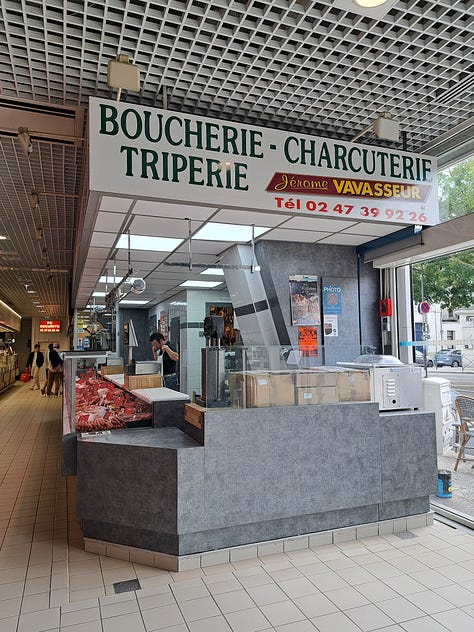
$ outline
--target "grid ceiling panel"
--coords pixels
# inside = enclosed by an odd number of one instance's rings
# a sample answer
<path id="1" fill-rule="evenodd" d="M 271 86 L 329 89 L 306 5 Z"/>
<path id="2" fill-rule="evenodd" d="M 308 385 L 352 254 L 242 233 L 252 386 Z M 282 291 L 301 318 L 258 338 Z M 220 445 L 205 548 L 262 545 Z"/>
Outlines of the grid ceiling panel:
<path id="1" fill-rule="evenodd" d="M 168 109 L 249 124 L 349 140 L 385 110 L 399 120 L 407 150 L 415 152 L 473 116 L 474 20 L 473 4 L 464 0 L 396 0 L 381 19 L 350 9 L 352 3 L 332 0 L 159 0 L 3 0 L 0 5 L 0 96 L 67 106 L 87 106 L 89 96 L 116 97 L 106 84 L 107 62 L 124 53 L 141 69 L 141 92 L 122 95 L 129 102 L 162 108 L 166 94 Z M 84 154 L 82 149 L 59 142 L 34 141 L 35 151 L 28 161 L 11 136 L 0 136 L 1 183 L 0 228 L 10 239 L 0 245 L 0 265 L 38 269 L 44 267 L 44 248 L 51 268 L 68 270 L 63 275 L 70 279 Z M 22 313 L 28 314 L 28 303 L 20 300 L 17 288 L 18 273 L 6 271 L 0 293 Z M 41 287 L 45 304 L 65 306 L 66 292 L 54 298 L 46 275 L 38 272 L 36 281 Z M 41 192 L 39 208 L 33 213 L 27 198 L 33 188 Z M 39 221 L 45 230 L 41 245 L 35 237 Z M 384 144 L 370 133 L 363 142 Z M 161 212 L 154 217 L 175 217 Z M 63 293 L 62 281 L 56 289 Z"/>

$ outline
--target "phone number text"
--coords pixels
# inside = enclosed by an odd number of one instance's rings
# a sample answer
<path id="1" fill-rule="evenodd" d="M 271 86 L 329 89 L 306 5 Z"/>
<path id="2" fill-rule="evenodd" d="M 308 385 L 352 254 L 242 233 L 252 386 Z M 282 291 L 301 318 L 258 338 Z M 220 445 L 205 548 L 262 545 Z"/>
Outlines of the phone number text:
<path id="1" fill-rule="evenodd" d="M 339 203 L 334 205 L 329 205 L 326 201 L 308 200 L 302 200 L 299 198 L 289 198 L 275 197 L 276 208 L 280 210 L 303 210 L 316 213 L 333 214 L 355 217 L 360 217 L 369 219 L 376 218 L 421 224 L 427 222 L 427 218 L 425 213 L 421 212 L 387 208 L 381 209 L 375 206 L 363 206 L 357 207 L 353 205 Z"/>

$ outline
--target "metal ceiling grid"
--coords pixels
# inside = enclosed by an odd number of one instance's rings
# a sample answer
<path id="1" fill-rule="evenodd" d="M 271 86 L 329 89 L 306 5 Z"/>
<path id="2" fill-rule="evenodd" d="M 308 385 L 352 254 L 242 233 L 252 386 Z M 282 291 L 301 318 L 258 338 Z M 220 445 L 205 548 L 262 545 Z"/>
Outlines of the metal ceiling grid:
<path id="1" fill-rule="evenodd" d="M 461 0 L 395 0 L 382 17 L 370 17 L 343 0 L 241 0 L 2 0 L 0 7 L 0 93 L 4 96 L 55 104 L 87 106 L 89 96 L 115 97 L 106 84 L 107 62 L 121 52 L 140 67 L 142 83 L 140 94 L 125 93 L 122 98 L 131 102 L 239 122 L 349 140 L 383 111 L 390 111 L 400 122 L 407 150 L 416 151 L 465 123 L 473 111 L 474 19 L 472 3 Z M 32 311 L 26 296 L 20 301 L 19 266 L 42 270 L 30 274 L 41 291 L 43 304 L 60 305 L 64 314 L 67 291 L 62 284 L 63 276 L 70 279 L 78 208 L 81 204 L 84 150 L 56 141 L 34 140 L 35 150 L 28 162 L 11 136 L 0 137 L 1 184 L 0 227 L 11 239 L 0 244 L 0 267 L 16 267 L 16 271 L 2 272 L 0 293 L 25 315 Z M 45 248 L 49 266 L 68 270 L 52 283 L 43 273 Z M 89 281 L 101 263 L 99 258 L 110 249 L 92 247 Z M 210 259 L 218 244 L 197 243 L 195 256 Z M 39 208 L 33 213 L 27 198 L 33 188 L 40 194 Z M 291 239 L 290 225 L 271 224 Z M 45 232 L 40 244 L 34 234 L 40 220 Z M 161 209 L 148 215 L 179 219 Z M 361 239 L 338 228 L 336 237 Z M 369 133 L 363 142 L 383 144 Z M 186 242 L 177 257 L 186 259 Z M 353 232 L 365 235 L 362 226 Z"/>

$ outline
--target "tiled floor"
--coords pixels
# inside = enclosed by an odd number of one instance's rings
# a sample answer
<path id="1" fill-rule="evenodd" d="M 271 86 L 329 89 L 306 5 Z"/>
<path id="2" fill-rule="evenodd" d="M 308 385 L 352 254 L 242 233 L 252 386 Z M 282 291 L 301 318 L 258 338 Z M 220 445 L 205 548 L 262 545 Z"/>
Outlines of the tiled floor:
<path id="1" fill-rule="evenodd" d="M 261 631 L 294 632 L 358 632 L 362 631 L 407 632 L 474 632 L 474 536 L 439 523 L 413 531 L 414 537 L 401 537 L 392 534 L 259 558 L 176 573 L 84 552 L 79 527 L 74 517 L 74 480 L 64 480 L 60 474 L 60 400 L 42 398 L 20 383 L 0 396 L 0 632 L 155 632 L 254 632 Z M 115 594 L 114 584 L 138 578 L 141 590 Z"/>

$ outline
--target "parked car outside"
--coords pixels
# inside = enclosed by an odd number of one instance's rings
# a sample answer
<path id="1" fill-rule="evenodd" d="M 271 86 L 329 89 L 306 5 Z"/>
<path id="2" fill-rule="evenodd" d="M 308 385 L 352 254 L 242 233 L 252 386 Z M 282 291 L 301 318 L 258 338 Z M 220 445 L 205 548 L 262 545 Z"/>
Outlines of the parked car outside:
<path id="1" fill-rule="evenodd" d="M 424 360 L 424 356 L 422 352 L 418 350 L 415 350 L 415 363 L 418 365 L 424 366 L 425 365 Z M 433 367 L 433 360 L 430 356 L 426 356 L 426 366 L 429 367 Z"/>
<path id="2" fill-rule="evenodd" d="M 438 367 L 441 366 L 462 367 L 462 355 L 461 350 L 453 349 L 442 349 L 436 353 L 434 358 L 434 362 Z"/>

